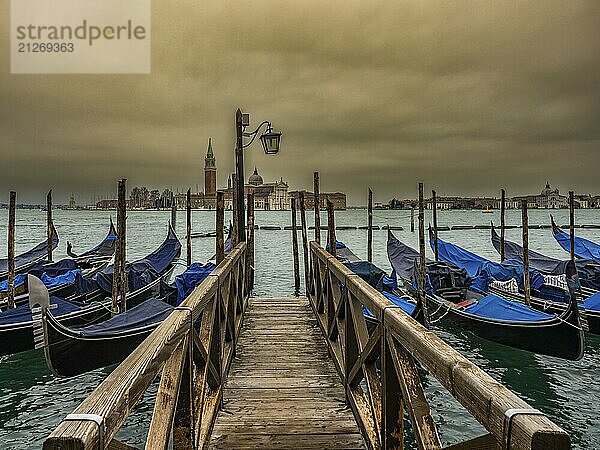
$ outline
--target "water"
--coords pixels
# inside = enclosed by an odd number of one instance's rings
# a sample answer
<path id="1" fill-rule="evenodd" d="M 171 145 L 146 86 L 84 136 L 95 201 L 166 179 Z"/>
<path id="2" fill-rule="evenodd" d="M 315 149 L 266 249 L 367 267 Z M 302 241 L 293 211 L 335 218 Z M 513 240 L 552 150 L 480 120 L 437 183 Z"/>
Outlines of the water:
<path id="1" fill-rule="evenodd" d="M 571 435 L 574 449 L 600 449 L 600 427 L 597 407 L 600 403 L 600 337 L 586 335 L 586 350 L 583 360 L 573 362 L 537 355 L 488 342 L 461 330 L 436 330 L 443 339 L 531 404 L 544 412 Z M 65 415 L 69 413 L 104 379 L 111 369 L 103 369 L 69 379 L 56 378 L 47 369 L 42 355 L 38 350 L 0 358 L 0 449 L 40 448 L 43 441 Z M 293 291 L 291 231 L 260 231 L 256 231 L 256 296 L 289 296 Z M 427 376 L 424 384 L 443 443 L 449 444 L 482 434 L 483 430 L 437 382 L 433 377 Z M 54 258 L 64 257 L 67 239 L 73 243 L 75 252 L 89 249 L 106 235 L 110 212 L 94 211 L 55 211 L 54 219 L 61 241 Z M 128 259 L 142 257 L 158 246 L 164 238 L 170 212 L 130 211 L 128 215 Z M 157 385 L 153 385 L 120 431 L 119 437 L 134 445 L 143 446 Z M 45 237 L 45 212 L 18 210 L 17 215 L 16 252 L 25 251 Z M 489 230 L 441 232 L 442 237 L 496 261 L 498 257 L 490 242 Z M 410 232 L 410 211 L 374 211 L 374 225 L 401 225 L 406 230 L 394 232 L 400 240 L 417 247 L 417 234 Z M 499 213 L 486 214 L 476 211 L 439 212 L 439 225 L 485 224 L 492 220 L 499 224 Z M 530 248 L 551 256 L 567 257 L 547 230 L 530 230 Z M 366 257 L 366 230 L 338 230 L 337 237 L 348 244 L 359 256 Z M 374 231 L 374 263 L 388 271 L 389 265 L 385 251 L 386 231 Z M 257 225 L 290 225 L 290 212 L 256 212 Z M 214 239 L 193 239 L 193 261 L 206 261 L 214 252 Z M 214 211 L 193 211 L 193 231 L 208 231 L 214 229 Z M 366 225 L 366 210 L 337 212 L 336 221 L 338 225 Z M 600 216 L 599 210 L 576 211 L 577 223 L 598 224 Z M 6 255 L 6 209 L 0 212 L 0 255 Z M 549 224 L 548 211 L 531 210 L 530 224 Z M 578 235 L 600 242 L 600 230 L 577 229 Z M 520 211 L 509 210 L 507 214 L 507 225 L 520 224 Z M 568 211 L 554 211 L 557 224 L 568 224 Z M 520 241 L 520 229 L 508 229 L 507 240 Z M 179 237 L 184 235 L 185 218 L 180 211 L 177 229 Z"/>

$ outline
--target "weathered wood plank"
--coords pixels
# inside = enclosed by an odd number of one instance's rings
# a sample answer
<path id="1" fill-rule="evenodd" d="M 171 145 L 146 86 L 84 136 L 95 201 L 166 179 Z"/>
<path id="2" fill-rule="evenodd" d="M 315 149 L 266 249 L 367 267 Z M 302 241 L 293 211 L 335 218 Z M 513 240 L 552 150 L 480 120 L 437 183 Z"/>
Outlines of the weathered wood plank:
<path id="1" fill-rule="evenodd" d="M 211 438 L 211 448 L 363 448 L 363 442 L 352 413 L 345 403 L 344 390 L 329 356 L 319 328 L 306 298 L 292 299 L 250 299 L 248 309 L 229 376 L 225 384 L 223 408 L 217 419 Z"/>

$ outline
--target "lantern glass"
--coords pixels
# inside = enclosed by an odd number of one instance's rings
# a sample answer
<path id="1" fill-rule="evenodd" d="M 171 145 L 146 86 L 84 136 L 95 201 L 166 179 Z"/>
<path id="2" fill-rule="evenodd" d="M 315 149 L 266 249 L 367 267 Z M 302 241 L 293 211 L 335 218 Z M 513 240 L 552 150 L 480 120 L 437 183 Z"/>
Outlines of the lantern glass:
<path id="1" fill-rule="evenodd" d="M 265 133 L 261 135 L 260 139 L 262 143 L 265 154 L 276 154 L 279 152 L 280 146 L 281 133 L 269 131 L 269 132 Z"/>

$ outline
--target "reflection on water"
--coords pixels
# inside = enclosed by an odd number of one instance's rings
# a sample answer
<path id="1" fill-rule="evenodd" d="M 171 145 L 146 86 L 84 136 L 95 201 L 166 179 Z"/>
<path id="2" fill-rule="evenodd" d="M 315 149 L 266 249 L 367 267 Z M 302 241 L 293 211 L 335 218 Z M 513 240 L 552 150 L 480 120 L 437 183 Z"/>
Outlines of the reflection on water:
<path id="1" fill-rule="evenodd" d="M 600 403 L 600 337 L 587 336 L 585 357 L 580 361 L 573 362 L 537 355 L 491 343 L 459 329 L 445 328 L 436 330 L 440 337 L 549 417 L 571 434 L 574 449 L 600 448 L 600 428 L 597 407 Z M 43 440 L 66 414 L 72 411 L 109 373 L 110 369 L 99 370 L 69 379 L 54 378 L 49 372 L 39 350 L 0 359 L 0 447 L 4 449 L 40 448 Z M 256 295 L 268 296 L 290 295 L 293 291 L 291 231 L 260 231 L 256 232 Z M 425 388 L 443 443 L 452 443 L 482 434 L 483 430 L 439 384 L 433 377 L 428 375 Z M 74 252 L 90 248 L 105 236 L 111 212 L 91 211 L 55 211 L 54 218 L 61 242 L 55 254 L 56 259 L 64 256 L 67 239 L 74 244 Z M 128 213 L 128 259 L 142 257 L 158 246 L 164 238 L 170 212 L 132 212 Z M 45 217 L 43 212 L 18 210 L 17 215 L 16 249 L 22 252 L 45 238 Z M 155 382 L 118 435 L 126 441 L 139 446 L 144 442 L 156 387 Z M 488 230 L 441 232 L 442 237 L 494 260 L 499 258 L 491 244 Z M 410 232 L 410 211 L 374 211 L 374 224 L 378 226 L 391 225 L 405 227 L 404 231 L 394 231 L 398 238 L 410 245 L 418 246 L 417 234 Z M 499 213 L 484 215 L 477 211 L 454 211 L 439 213 L 439 225 L 486 224 L 491 219 L 499 223 Z M 552 256 L 566 258 L 566 254 L 554 241 L 549 230 L 530 230 L 530 248 Z M 337 237 L 348 244 L 359 256 L 366 257 L 366 230 L 338 230 Z M 385 248 L 386 231 L 374 231 L 373 255 L 375 264 L 389 271 Z M 257 225 L 290 225 L 290 212 L 256 212 Z M 214 240 L 196 238 L 193 242 L 193 260 L 206 261 L 214 252 Z M 366 225 L 366 213 L 363 209 L 336 213 L 337 225 Z M 193 215 L 193 231 L 209 231 L 214 229 L 214 213 L 196 210 Z M 581 210 L 576 213 L 579 223 L 598 223 L 599 211 Z M 548 211 L 531 210 L 530 224 L 549 224 Z M 577 234 L 600 242 L 600 230 L 578 229 Z M 517 225 L 520 221 L 520 211 L 509 210 L 507 214 L 507 225 Z M 6 236 L 6 209 L 0 212 L 0 236 Z M 568 223 L 568 211 L 554 211 L 559 224 Z M 506 238 L 519 242 L 521 233 L 519 229 L 509 229 Z M 177 229 L 180 237 L 184 235 L 185 219 L 180 211 Z M 0 256 L 5 256 L 6 246 L 0 246 Z M 312 225 L 312 213 L 307 220 Z"/>

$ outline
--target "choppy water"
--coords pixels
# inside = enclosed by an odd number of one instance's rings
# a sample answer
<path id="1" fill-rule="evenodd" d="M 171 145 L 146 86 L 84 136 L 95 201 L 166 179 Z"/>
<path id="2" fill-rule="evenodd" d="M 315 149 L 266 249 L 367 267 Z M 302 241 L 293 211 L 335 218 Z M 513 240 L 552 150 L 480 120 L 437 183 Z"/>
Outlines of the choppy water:
<path id="1" fill-rule="evenodd" d="M 534 407 L 540 409 L 569 433 L 576 449 L 600 449 L 599 407 L 600 403 L 600 337 L 587 335 L 585 356 L 578 363 L 537 355 L 491 343 L 459 330 L 437 330 L 443 339 L 526 400 Z M 111 370 L 103 369 L 69 379 L 60 379 L 51 375 L 40 352 L 33 351 L 0 358 L 0 449 L 40 448 L 44 439 L 67 413 L 72 411 L 98 384 Z M 293 291 L 291 231 L 261 231 L 256 232 L 256 296 L 290 295 Z M 426 389 L 443 442 L 448 444 L 481 434 L 483 430 L 433 378 L 428 376 L 425 382 Z M 74 251 L 88 249 L 102 239 L 107 231 L 109 212 L 93 211 L 55 211 L 54 220 L 61 239 L 55 258 L 64 256 L 67 239 L 74 244 Z M 165 235 L 170 212 L 130 211 L 128 215 L 128 259 L 142 257 L 161 243 Z M 18 252 L 26 250 L 45 237 L 45 216 L 42 211 L 19 211 L 17 215 L 16 247 Z M 134 445 L 142 445 L 152 408 L 153 386 L 138 406 L 120 433 L 120 437 Z M 490 242 L 488 229 L 444 232 L 440 236 L 494 260 L 499 258 Z M 417 246 L 417 235 L 409 231 L 410 212 L 406 211 L 374 211 L 374 225 L 402 225 L 406 230 L 395 232 L 399 239 L 413 246 Z M 499 213 L 483 214 L 477 211 L 454 211 L 439 213 L 439 225 L 487 224 L 491 219 L 499 223 Z M 552 238 L 550 230 L 530 230 L 530 248 L 551 256 L 568 257 Z M 339 230 L 336 237 L 348 244 L 358 255 L 366 257 L 366 230 Z M 290 212 L 257 212 L 256 221 L 258 225 L 290 225 Z M 386 231 L 374 231 L 374 263 L 389 271 L 385 249 Z M 214 241 L 210 239 L 193 239 L 193 260 L 204 261 L 214 253 Z M 364 210 L 337 212 L 336 221 L 338 225 L 366 225 L 366 214 Z M 214 229 L 214 213 L 207 211 L 193 211 L 193 231 L 208 231 Z M 584 210 L 575 212 L 578 223 L 600 223 L 600 211 Z M 6 255 L 6 210 L 0 212 L 0 255 Z M 530 224 L 549 223 L 548 211 L 531 210 Z M 600 242 L 600 230 L 578 229 L 577 234 Z M 507 211 L 507 224 L 519 225 L 520 211 Z M 568 211 L 554 211 L 558 224 L 568 223 Z M 507 239 L 519 241 L 521 230 L 507 230 Z M 184 217 L 180 212 L 177 229 L 180 236 L 184 235 Z"/>

